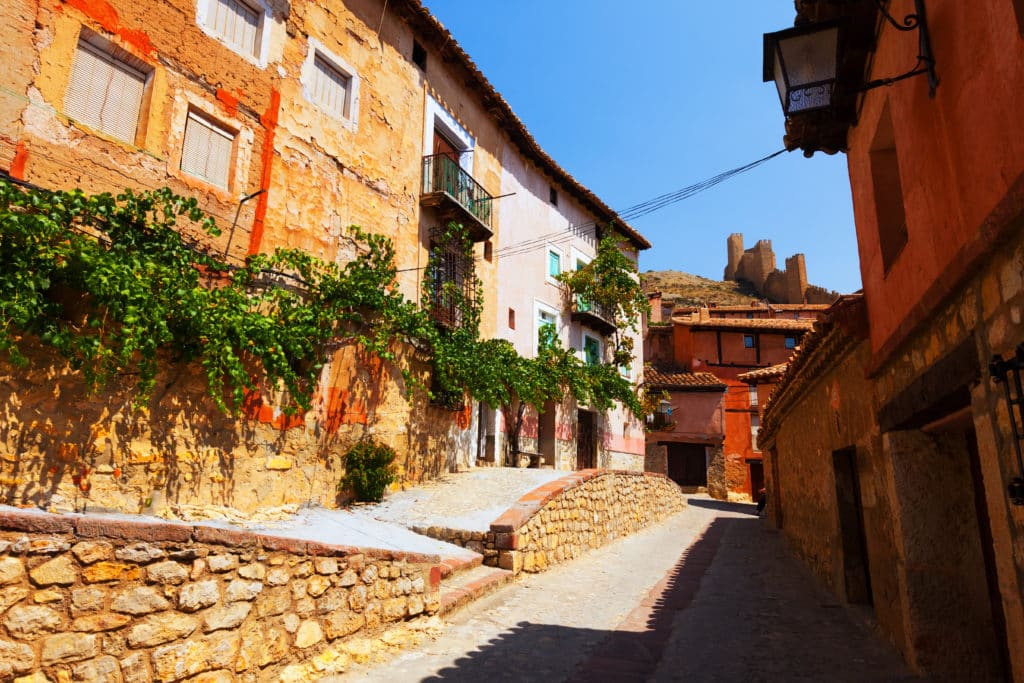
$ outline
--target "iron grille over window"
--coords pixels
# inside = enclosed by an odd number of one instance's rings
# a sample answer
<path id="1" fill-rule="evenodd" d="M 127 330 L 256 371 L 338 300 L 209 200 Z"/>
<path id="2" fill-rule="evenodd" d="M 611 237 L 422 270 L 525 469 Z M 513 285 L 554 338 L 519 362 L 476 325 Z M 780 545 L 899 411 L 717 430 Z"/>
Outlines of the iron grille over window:
<path id="1" fill-rule="evenodd" d="M 425 275 L 428 284 L 430 315 L 440 324 L 450 328 L 462 327 L 465 323 L 464 315 L 467 308 L 474 304 L 476 291 L 474 261 L 471 255 L 465 254 L 458 239 L 446 238 L 442 228 L 434 228 L 431 232 L 431 265 L 427 270 Z"/>

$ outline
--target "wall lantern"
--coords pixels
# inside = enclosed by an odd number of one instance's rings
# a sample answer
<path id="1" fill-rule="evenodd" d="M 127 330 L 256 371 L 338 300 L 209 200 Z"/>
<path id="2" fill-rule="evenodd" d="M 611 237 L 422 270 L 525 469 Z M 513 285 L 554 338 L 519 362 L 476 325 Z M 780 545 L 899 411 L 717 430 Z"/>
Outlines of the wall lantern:
<path id="1" fill-rule="evenodd" d="M 839 83 L 839 75 L 845 25 L 841 19 L 814 23 L 806 22 L 792 28 L 764 35 L 763 81 L 775 81 L 784 113 L 787 117 L 812 111 L 834 108 Z M 916 75 L 926 74 L 929 82 L 929 95 L 933 95 L 938 84 L 925 15 L 924 0 L 914 0 L 915 12 L 898 21 L 887 11 L 888 0 L 859 0 L 875 3 L 886 20 L 899 31 L 918 31 L 919 37 L 918 61 L 913 69 L 899 76 L 871 81 L 855 89 L 859 92 L 891 84 Z M 832 3 L 841 3 L 845 0 L 821 0 Z"/>
<path id="2" fill-rule="evenodd" d="M 1021 443 L 1024 438 L 1020 430 L 1024 427 L 1024 396 L 1020 374 L 1024 366 L 1024 343 L 1017 347 L 1014 358 L 1005 361 L 1000 355 L 993 356 L 989 366 L 990 374 L 995 382 L 1004 385 L 1006 401 L 1012 430 L 1019 475 L 1012 478 L 1008 486 L 1008 495 L 1013 505 L 1024 505 L 1024 460 Z"/>

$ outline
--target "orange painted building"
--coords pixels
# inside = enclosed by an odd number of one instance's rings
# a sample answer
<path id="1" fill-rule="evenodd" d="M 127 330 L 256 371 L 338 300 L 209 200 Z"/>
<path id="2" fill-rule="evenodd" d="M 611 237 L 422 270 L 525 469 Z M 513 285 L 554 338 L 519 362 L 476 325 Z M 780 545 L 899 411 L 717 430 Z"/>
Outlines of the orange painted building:
<path id="1" fill-rule="evenodd" d="M 920 674 L 952 680 L 1024 680 L 1024 505 L 1006 488 L 1024 475 L 1004 389 L 988 369 L 992 356 L 1012 357 L 1024 333 L 1024 3 L 1014 0 L 967 3 L 954 0 L 926 0 L 926 23 L 920 23 L 921 0 L 884 2 L 889 18 L 873 2 L 835 3 L 797 0 L 797 28 L 804 32 L 837 20 L 843 25 L 830 109 L 789 114 L 786 148 L 847 153 L 864 291 L 864 344 L 848 333 L 825 336 L 816 355 L 769 405 L 761 440 L 768 455 L 769 503 L 768 518 L 781 527 L 794 548 L 843 600 L 872 608 L 880 628 Z M 922 75 L 879 84 L 907 73 L 922 54 L 931 58 L 937 80 Z"/>

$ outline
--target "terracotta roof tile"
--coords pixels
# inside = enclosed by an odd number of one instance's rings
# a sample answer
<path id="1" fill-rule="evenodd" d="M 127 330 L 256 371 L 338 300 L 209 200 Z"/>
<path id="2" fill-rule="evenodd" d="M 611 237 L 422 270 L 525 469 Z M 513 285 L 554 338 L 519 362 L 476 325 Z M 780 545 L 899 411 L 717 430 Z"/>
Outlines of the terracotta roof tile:
<path id="1" fill-rule="evenodd" d="M 735 318 L 713 318 L 698 320 L 683 318 L 675 318 L 674 322 L 694 328 L 703 329 L 740 329 L 790 331 L 810 331 L 814 326 L 815 321 L 811 319 L 756 318 L 751 319 Z"/>
<path id="2" fill-rule="evenodd" d="M 674 366 L 658 365 L 645 365 L 644 370 L 645 383 L 654 388 L 664 388 L 689 389 L 707 391 L 724 391 L 727 387 L 717 376 L 708 372 L 691 372 Z"/>
<path id="3" fill-rule="evenodd" d="M 785 373 L 788 367 L 788 363 L 784 363 L 762 368 L 760 368 L 737 375 L 738 380 L 750 383 L 755 383 L 759 380 L 778 378 L 782 377 Z"/>

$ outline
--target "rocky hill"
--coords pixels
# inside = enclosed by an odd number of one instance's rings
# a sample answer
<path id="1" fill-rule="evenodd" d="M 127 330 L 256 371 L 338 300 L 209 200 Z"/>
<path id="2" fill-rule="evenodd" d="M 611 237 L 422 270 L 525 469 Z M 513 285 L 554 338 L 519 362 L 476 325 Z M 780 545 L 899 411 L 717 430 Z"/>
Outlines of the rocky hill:
<path id="1" fill-rule="evenodd" d="M 645 291 L 661 291 L 665 301 L 672 301 L 681 306 L 695 306 L 711 304 L 726 305 L 745 305 L 760 298 L 756 291 L 747 282 L 718 281 L 687 273 L 671 270 L 665 271 L 648 271 L 640 274 L 641 283 Z"/>

